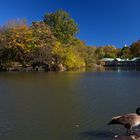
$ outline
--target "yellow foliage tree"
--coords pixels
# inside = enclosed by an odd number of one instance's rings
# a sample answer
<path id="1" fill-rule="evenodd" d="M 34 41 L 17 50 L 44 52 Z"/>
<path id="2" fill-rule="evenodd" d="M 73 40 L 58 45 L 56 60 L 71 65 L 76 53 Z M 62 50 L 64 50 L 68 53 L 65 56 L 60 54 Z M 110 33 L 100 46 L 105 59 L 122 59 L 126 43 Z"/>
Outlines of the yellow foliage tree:
<path id="1" fill-rule="evenodd" d="M 63 47 L 63 45 L 59 42 L 57 42 L 55 47 L 54 47 L 52 52 L 53 56 L 53 61 L 55 65 L 62 64 L 68 69 L 74 69 L 78 68 L 83 67 L 85 66 L 85 62 L 83 58 L 81 56 L 80 58 L 80 53 L 75 50 L 73 46 L 67 47 Z"/>
<path id="2" fill-rule="evenodd" d="M 22 63 L 24 65 L 26 61 L 28 61 L 29 57 L 28 59 L 28 54 L 30 53 L 34 46 L 35 38 L 33 36 L 32 31 L 29 27 L 25 25 L 20 25 L 22 26 L 18 26 L 14 28 L 7 29 L 5 36 L 5 38 L 4 42 L 6 43 L 5 45 L 6 49 L 8 49 L 12 51 L 11 55 L 11 59 L 14 61 L 18 61 Z"/>

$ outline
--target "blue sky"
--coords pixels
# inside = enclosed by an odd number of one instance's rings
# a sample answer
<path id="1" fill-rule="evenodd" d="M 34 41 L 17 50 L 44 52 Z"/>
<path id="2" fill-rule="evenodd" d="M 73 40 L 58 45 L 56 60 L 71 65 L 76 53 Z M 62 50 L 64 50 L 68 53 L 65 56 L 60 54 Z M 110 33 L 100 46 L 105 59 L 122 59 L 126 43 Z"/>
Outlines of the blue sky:
<path id="1" fill-rule="evenodd" d="M 125 44 L 129 45 L 133 42 L 140 39 L 140 0 L 1 0 L 0 7 L 0 25 L 3 25 L 7 21 L 11 19 L 26 18 L 29 23 L 33 21 L 41 20 L 44 14 L 48 12 L 53 12 L 58 9 L 63 9 L 70 13 L 71 17 L 75 19 L 79 26 L 80 30 L 79 34 L 77 36 L 84 41 L 89 45 L 94 46 L 110 45 L 114 45 L 117 47 L 121 47 Z"/>

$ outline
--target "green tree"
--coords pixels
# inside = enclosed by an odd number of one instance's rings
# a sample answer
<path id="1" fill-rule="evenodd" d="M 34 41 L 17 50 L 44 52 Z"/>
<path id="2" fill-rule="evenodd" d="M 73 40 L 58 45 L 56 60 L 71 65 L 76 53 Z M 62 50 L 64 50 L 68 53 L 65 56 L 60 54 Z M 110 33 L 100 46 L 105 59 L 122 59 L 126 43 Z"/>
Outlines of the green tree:
<path id="1" fill-rule="evenodd" d="M 77 25 L 73 19 L 72 19 L 68 13 L 62 10 L 59 10 L 53 13 L 49 13 L 45 14 L 44 18 L 44 22 L 51 27 L 52 32 L 53 32 L 55 37 L 61 42 L 63 43 L 67 43 L 71 41 L 78 31 L 78 29 Z"/>
<path id="2" fill-rule="evenodd" d="M 128 59 L 126 58 L 131 58 L 131 52 L 129 47 L 125 45 L 121 50 L 121 58 Z"/>
<path id="3" fill-rule="evenodd" d="M 115 58 L 116 56 L 117 51 L 115 47 L 113 46 L 106 46 L 102 48 L 104 49 L 103 50 L 105 54 L 105 56 L 103 57 L 110 58 Z"/>
<path id="4" fill-rule="evenodd" d="M 117 56 L 118 50 L 113 46 L 104 46 L 102 47 L 98 47 L 95 52 L 96 52 L 96 55 L 97 59 L 108 58 L 116 58 Z"/>
<path id="5" fill-rule="evenodd" d="M 103 49 L 103 47 L 97 47 L 97 48 L 95 51 L 97 61 L 99 59 L 101 59 L 105 57 L 105 53 Z"/>

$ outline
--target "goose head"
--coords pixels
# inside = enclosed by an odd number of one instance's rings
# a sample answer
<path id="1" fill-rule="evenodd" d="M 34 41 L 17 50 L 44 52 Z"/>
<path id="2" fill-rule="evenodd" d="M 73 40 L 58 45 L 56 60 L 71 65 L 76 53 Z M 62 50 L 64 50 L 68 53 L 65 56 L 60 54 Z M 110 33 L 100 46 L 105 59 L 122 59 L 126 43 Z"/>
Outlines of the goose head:
<path id="1" fill-rule="evenodd" d="M 140 115 L 140 108 L 139 106 L 136 110 L 136 114 L 139 115 Z"/>

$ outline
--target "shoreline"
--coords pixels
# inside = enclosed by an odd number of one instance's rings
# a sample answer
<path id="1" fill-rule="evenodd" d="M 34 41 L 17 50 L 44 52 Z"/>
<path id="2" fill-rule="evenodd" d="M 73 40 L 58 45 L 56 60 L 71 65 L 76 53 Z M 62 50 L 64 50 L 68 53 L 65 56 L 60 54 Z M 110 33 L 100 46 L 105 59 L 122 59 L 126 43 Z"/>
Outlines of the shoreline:
<path id="1" fill-rule="evenodd" d="M 91 71 L 102 71 L 100 72 L 105 71 L 126 71 L 124 70 L 129 71 L 129 70 L 131 71 L 135 70 L 136 71 L 140 71 L 140 67 L 119 67 L 115 66 L 107 67 L 99 65 L 95 65 L 94 67 L 86 67 L 71 69 L 48 69 L 44 67 L 40 66 L 35 67 L 31 66 L 23 67 L 24 66 L 17 67 L 13 66 L 13 67 L 4 68 L 0 68 L 0 72 L 59 72 L 74 71 L 82 71 L 84 72 L 89 71 L 93 70 Z"/>

